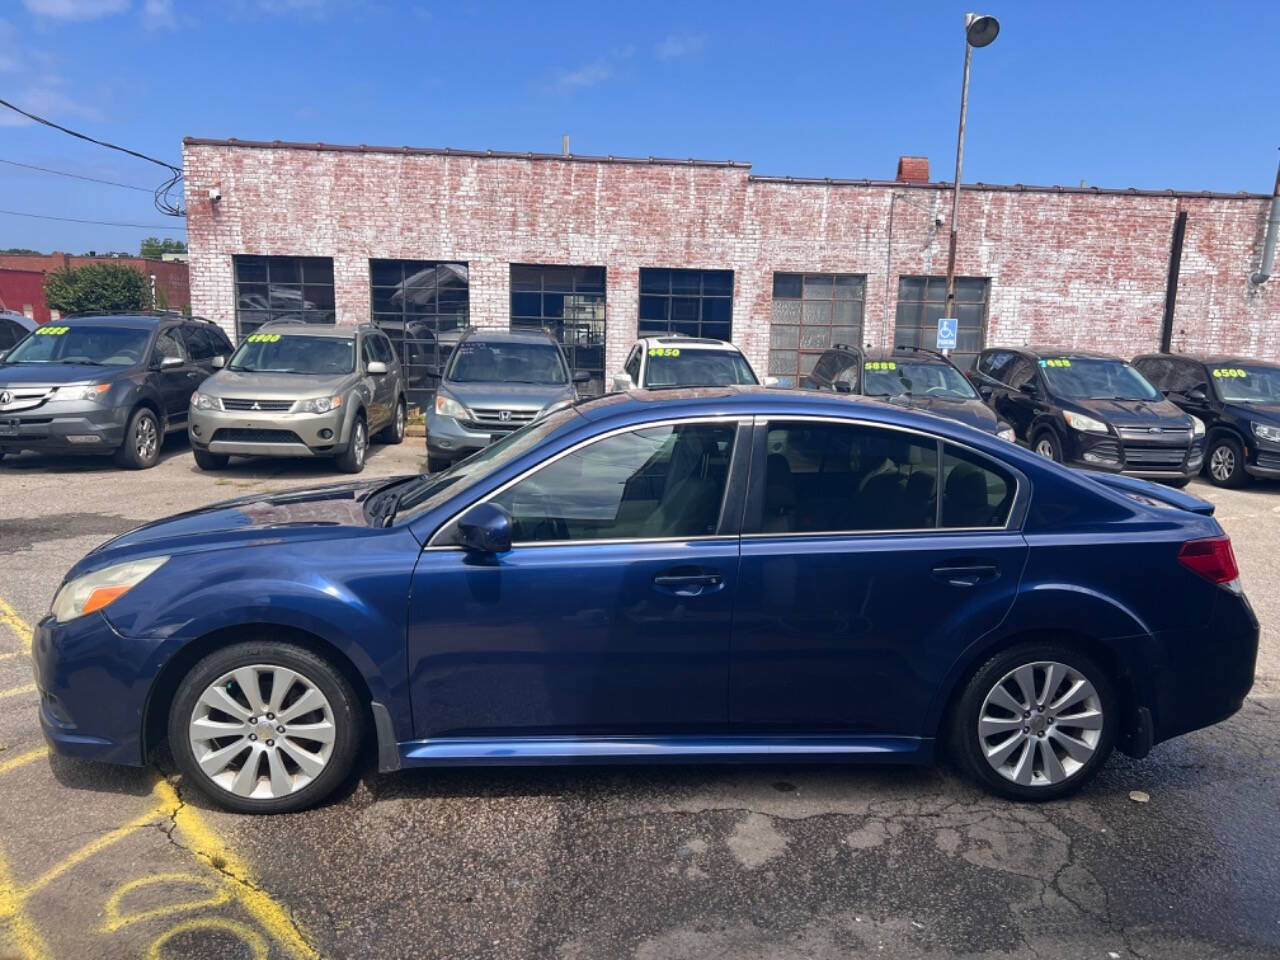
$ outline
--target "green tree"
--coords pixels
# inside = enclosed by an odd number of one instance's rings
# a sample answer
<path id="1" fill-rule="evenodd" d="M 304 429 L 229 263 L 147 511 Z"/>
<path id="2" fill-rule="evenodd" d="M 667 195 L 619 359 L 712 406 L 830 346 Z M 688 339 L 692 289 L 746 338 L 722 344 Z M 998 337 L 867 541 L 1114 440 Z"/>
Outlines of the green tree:
<path id="1" fill-rule="evenodd" d="M 39 251 L 27 248 L 17 247 L 13 247 L 0 250 L 0 254 L 13 255 L 34 255 L 39 256 L 44 255 Z"/>
<path id="2" fill-rule="evenodd" d="M 46 275 L 43 286 L 46 301 L 49 307 L 65 314 L 75 313 L 137 310 L 151 308 L 150 281 L 140 270 L 125 265 L 105 263 L 95 263 L 76 268 L 51 272 Z"/>
<path id="3" fill-rule="evenodd" d="M 158 258 L 167 253 L 186 253 L 188 249 L 184 241 L 168 238 L 162 239 L 154 236 L 145 238 L 141 241 L 140 256 L 151 258 Z"/>

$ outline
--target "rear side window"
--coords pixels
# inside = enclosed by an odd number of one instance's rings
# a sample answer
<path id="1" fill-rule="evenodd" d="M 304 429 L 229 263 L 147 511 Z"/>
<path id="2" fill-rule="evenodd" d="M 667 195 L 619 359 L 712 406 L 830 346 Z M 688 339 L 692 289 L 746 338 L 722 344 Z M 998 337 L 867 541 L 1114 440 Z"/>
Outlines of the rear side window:
<path id="1" fill-rule="evenodd" d="M 944 444 L 942 464 L 943 485 L 942 526 L 946 528 L 1001 528 L 1007 523 L 1016 492 L 1016 482 L 1011 474 L 984 458 L 949 444 Z"/>
<path id="2" fill-rule="evenodd" d="M 555 460 L 491 499 L 510 513 L 515 543 L 694 537 L 714 534 L 718 527 L 736 429 L 732 423 L 687 423 L 636 430 L 601 439 Z"/>

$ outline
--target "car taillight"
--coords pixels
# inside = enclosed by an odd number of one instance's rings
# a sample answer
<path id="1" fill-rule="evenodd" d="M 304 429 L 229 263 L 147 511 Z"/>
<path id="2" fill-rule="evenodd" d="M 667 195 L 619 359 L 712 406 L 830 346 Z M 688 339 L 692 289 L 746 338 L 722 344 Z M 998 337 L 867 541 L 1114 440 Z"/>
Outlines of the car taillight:
<path id="1" fill-rule="evenodd" d="M 1213 538 L 1189 541 L 1183 544 L 1179 552 L 1178 559 L 1184 566 L 1213 583 L 1222 584 L 1235 580 L 1240 575 L 1229 537 L 1223 536 Z"/>

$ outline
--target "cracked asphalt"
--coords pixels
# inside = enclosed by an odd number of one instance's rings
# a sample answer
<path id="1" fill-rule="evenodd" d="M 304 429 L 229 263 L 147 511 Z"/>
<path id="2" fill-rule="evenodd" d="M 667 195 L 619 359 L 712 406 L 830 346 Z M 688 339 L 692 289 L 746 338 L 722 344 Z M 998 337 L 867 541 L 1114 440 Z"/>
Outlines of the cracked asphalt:
<path id="1" fill-rule="evenodd" d="M 18 626 L 41 617 L 64 570 L 95 544 L 140 522 L 227 497 L 339 479 L 318 462 L 263 462 L 202 475 L 180 443 L 156 469 L 135 475 L 104 462 L 20 457 L 0 462 L 0 601 L 0 699 L 0 957 L 170 957 L 709 958 L 962 957 L 1129 958 L 1280 957 L 1280 581 L 1280 484 L 1225 492 L 1198 481 L 1190 489 L 1216 502 L 1264 629 L 1256 686 L 1243 711 L 1224 724 L 1160 746 L 1142 762 L 1116 755 L 1092 787 L 1070 801 L 1040 806 L 1011 804 L 989 797 L 948 770 L 855 766 L 712 766 L 448 770 L 365 776 L 337 800 L 315 811 L 272 818 L 241 818 L 219 812 L 167 770 L 121 770 L 44 755 Z M 374 448 L 367 470 L 375 476 L 420 468 L 421 439 L 397 448 Z"/>

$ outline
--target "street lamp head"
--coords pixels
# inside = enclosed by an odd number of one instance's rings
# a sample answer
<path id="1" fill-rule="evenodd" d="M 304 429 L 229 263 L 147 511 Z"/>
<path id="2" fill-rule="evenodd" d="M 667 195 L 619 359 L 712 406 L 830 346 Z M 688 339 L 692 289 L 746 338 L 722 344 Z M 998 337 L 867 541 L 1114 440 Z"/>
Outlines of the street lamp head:
<path id="1" fill-rule="evenodd" d="M 998 20 L 992 16 L 967 13 L 965 17 L 967 42 L 975 48 L 984 47 L 992 43 L 996 38 L 1000 29 Z"/>

